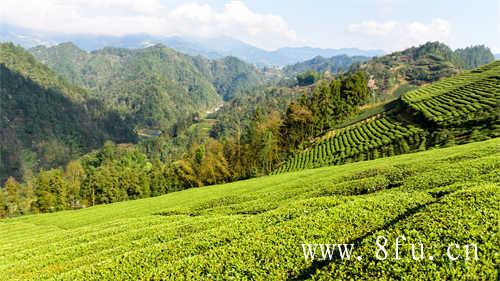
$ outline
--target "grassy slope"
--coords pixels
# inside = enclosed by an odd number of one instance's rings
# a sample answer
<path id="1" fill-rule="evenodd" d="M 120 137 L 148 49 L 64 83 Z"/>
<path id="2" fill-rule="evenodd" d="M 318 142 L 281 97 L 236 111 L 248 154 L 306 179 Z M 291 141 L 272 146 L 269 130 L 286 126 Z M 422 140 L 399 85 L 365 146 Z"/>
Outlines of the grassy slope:
<path id="1" fill-rule="evenodd" d="M 305 279 L 313 275 L 321 279 L 349 277 L 356 278 L 402 278 L 401 271 L 407 279 L 444 278 L 494 279 L 498 262 L 498 225 L 500 192 L 498 186 L 500 138 L 488 141 L 406 155 L 266 177 L 178 192 L 159 197 L 99 206 L 81 210 L 22 217 L 0 221 L 0 279 L 46 279 L 89 280 L 158 278 L 179 280 L 183 277 L 254 279 Z M 374 261 L 376 235 L 385 235 L 392 238 L 399 234 L 405 234 L 410 241 L 424 243 L 435 257 L 435 261 Z M 367 257 L 360 261 L 305 262 L 299 243 L 355 243 L 358 247 L 353 254 Z M 442 258 L 443 246 L 455 241 L 459 243 L 479 243 L 481 261 L 451 262 Z"/>

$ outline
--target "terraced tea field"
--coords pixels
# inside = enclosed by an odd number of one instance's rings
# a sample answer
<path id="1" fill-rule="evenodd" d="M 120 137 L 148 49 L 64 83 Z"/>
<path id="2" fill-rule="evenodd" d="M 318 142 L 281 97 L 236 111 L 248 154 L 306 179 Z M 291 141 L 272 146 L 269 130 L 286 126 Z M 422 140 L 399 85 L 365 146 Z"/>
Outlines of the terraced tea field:
<path id="1" fill-rule="evenodd" d="M 334 131 L 332 135 L 328 138 L 308 149 L 292 156 L 285 164 L 280 166 L 276 173 L 288 172 L 329 165 L 340 164 L 347 161 L 358 160 L 368 160 L 408 152 L 417 148 L 423 143 L 425 146 L 425 138 L 423 130 L 414 126 L 394 121 L 390 118 L 384 117 L 370 120 L 359 124 Z"/>
<path id="2" fill-rule="evenodd" d="M 86 209 L 0 220 L 0 280 L 165 280 L 204 279 L 264 280 L 339 279 L 367 280 L 382 279 L 435 280 L 439 279 L 494 280 L 498 275 L 500 195 L 499 182 L 500 139 L 386 158 L 265 177 L 227 184 L 187 190 L 158 197 L 98 206 Z M 351 260 L 305 260 L 301 243 L 346 243 L 355 245 Z M 394 260 L 394 246 L 387 246 L 390 259 L 376 260 L 376 238 L 383 235 L 393 244 L 397 235 L 404 235 L 408 242 L 425 244 L 425 259 L 416 261 L 411 258 L 409 244 L 401 245 L 402 260 Z M 453 244 L 477 243 L 479 260 L 451 260 L 446 257 L 446 247 Z M 362 127 L 352 132 L 353 140 L 361 137 Z M 390 126 L 383 120 L 378 120 L 377 126 Z M 403 132 L 393 123 L 394 132 Z M 462 253 L 458 248 L 453 254 Z"/>
<path id="3" fill-rule="evenodd" d="M 421 112 L 426 119 L 436 123 L 441 126 L 447 126 L 460 124 L 468 121 L 491 117 L 498 116 L 500 96 L 500 60 L 487 65 L 464 73 L 453 77 L 447 78 L 409 93 L 402 96 L 402 100 L 412 108 L 417 111 Z"/>
<path id="4" fill-rule="evenodd" d="M 500 125 L 499 121 L 500 113 L 500 60 L 492 63 L 434 83 L 403 95 L 399 101 L 402 105 L 402 109 L 392 105 L 386 112 L 378 114 L 383 117 L 371 117 L 349 126 L 331 131 L 318 138 L 322 141 L 292 155 L 274 172 L 277 174 L 311 168 L 372 159 L 427 149 L 436 143 L 427 143 L 428 137 L 436 130 L 440 130 L 452 128 L 457 129 L 463 134 L 469 134 L 473 131 L 487 130 L 486 138 L 497 137 L 500 133 Z M 393 120 L 405 115 L 403 109 L 408 109 L 416 117 L 403 121 Z M 476 128 L 465 124 L 470 121 Z M 429 126 L 428 122 L 435 123 Z"/>

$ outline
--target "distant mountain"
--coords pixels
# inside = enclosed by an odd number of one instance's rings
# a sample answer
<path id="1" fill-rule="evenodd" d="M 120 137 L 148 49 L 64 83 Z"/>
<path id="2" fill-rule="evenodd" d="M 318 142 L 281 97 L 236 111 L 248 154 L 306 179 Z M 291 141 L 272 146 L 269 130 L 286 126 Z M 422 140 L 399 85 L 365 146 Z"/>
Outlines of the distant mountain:
<path id="1" fill-rule="evenodd" d="M 495 59 L 500 59 L 500 53 L 498 54 L 496 54 L 494 55 Z"/>
<path id="2" fill-rule="evenodd" d="M 204 46 L 204 49 L 208 49 L 213 48 L 216 53 L 226 56 L 234 56 L 258 66 L 274 66 L 281 67 L 292 64 L 311 59 L 317 56 L 330 57 L 339 55 L 356 56 L 364 56 L 371 57 L 385 54 L 380 50 L 362 50 L 354 48 L 332 49 L 326 49 L 306 47 L 290 47 L 282 48 L 272 51 L 267 51 L 230 38 L 219 38 L 213 39 L 197 40 L 193 42 L 198 46 Z"/>
<path id="3" fill-rule="evenodd" d="M 420 46 L 409 48 L 405 50 L 374 58 L 360 64 L 353 65 L 352 71 L 362 70 L 369 76 L 372 93 L 373 102 L 398 97 L 403 93 L 414 89 L 420 85 L 436 81 L 444 77 L 448 77 L 458 73 L 466 69 L 474 68 L 488 63 L 495 60 L 489 49 L 483 46 L 475 46 L 462 49 L 453 50 L 445 44 L 437 42 L 428 42 Z"/>
<path id="4" fill-rule="evenodd" d="M 294 48 L 286 47 L 288 48 L 282 48 L 275 51 L 272 53 L 285 57 L 288 61 L 283 64 L 287 65 L 302 61 L 311 59 L 317 56 L 330 57 L 342 55 L 353 56 L 362 56 L 371 57 L 383 55 L 385 53 L 381 50 L 362 50 L 355 48 L 328 49 L 314 48 L 308 47 Z"/>
<path id="5" fill-rule="evenodd" d="M 370 57 L 361 56 L 357 56 L 351 57 L 344 55 L 341 55 L 328 58 L 318 56 L 310 60 L 305 61 L 284 67 L 283 70 L 286 74 L 291 75 L 297 74 L 309 70 L 313 70 L 322 73 L 327 71 L 333 74 L 337 73 L 341 71 L 347 71 L 352 64 L 367 61 Z"/>
<path id="6" fill-rule="evenodd" d="M 362 50 L 353 48 L 335 49 L 325 49 L 305 47 L 292 48 L 288 47 L 272 51 L 267 51 L 228 37 L 214 38 L 189 38 L 156 36 L 145 34 L 140 34 L 121 36 L 107 36 L 84 34 L 60 34 L 46 33 L 5 25 L 0 25 L 0 41 L 17 43 L 26 48 L 30 48 L 40 45 L 51 46 L 65 42 L 72 42 L 80 48 L 87 51 L 92 51 L 108 47 L 133 49 L 149 47 L 158 44 L 163 44 L 180 52 L 193 56 L 200 55 L 210 59 L 216 59 L 228 56 L 233 56 L 260 67 L 265 66 L 276 66 L 280 67 L 313 58 L 317 56 L 329 57 L 338 55 L 359 56 L 378 56 L 385 53 L 380 50 Z"/>
<path id="7" fill-rule="evenodd" d="M 30 54 L 22 48 L 11 44 L 0 44 L 0 183 L 4 180 L 7 175 L 13 176 L 19 179 L 24 176 L 29 177 L 30 173 L 42 168 L 46 169 L 61 165 L 82 153 L 87 152 L 92 148 L 97 148 L 107 139 L 118 141 L 130 141 L 134 139 L 134 135 L 127 125 L 126 120 L 122 120 L 113 112 L 102 105 L 98 100 L 92 99 L 84 89 L 75 86 L 62 79 L 46 66 L 40 63 Z"/>

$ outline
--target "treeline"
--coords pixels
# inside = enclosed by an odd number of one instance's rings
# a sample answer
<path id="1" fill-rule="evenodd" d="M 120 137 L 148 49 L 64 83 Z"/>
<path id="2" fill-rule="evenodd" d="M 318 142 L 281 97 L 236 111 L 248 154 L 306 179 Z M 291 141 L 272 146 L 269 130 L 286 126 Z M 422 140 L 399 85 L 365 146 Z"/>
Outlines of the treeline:
<path id="1" fill-rule="evenodd" d="M 126 144 L 115 144 L 109 141 L 100 149 L 87 154 L 77 160 L 69 162 L 65 167 L 43 171 L 24 183 L 19 183 L 13 178 L 9 178 L 0 192 L 0 216 L 8 216 L 82 208 L 99 204 L 156 196 L 183 189 L 228 182 L 268 174 L 287 158 L 288 153 L 296 148 L 303 142 L 347 118 L 368 96 L 366 77 L 360 72 L 329 81 L 320 81 L 311 91 L 284 89 L 264 90 L 254 98 L 245 95 L 234 100 L 217 115 L 219 121 L 212 129 L 209 139 L 199 132 L 186 129 L 180 130 L 176 137 L 165 136 L 144 141 L 136 145 Z M 252 102 L 252 106 L 242 107 L 245 101 Z"/>
<path id="2" fill-rule="evenodd" d="M 329 81 L 321 81 L 314 89 L 311 95 L 303 96 L 300 100 L 291 103 L 286 111 L 281 132 L 282 137 L 281 144 L 284 148 L 293 149 L 305 142 L 310 138 L 320 134 L 326 130 L 343 121 L 353 114 L 359 107 L 362 103 L 366 101 L 370 94 L 366 77 L 362 72 L 357 72 L 351 75 L 340 76 L 340 78 Z"/>
<path id="3" fill-rule="evenodd" d="M 157 159 L 149 159 L 139 145 L 123 144 L 117 145 L 109 141 L 101 149 L 85 155 L 79 159 L 69 162 L 65 167 L 43 171 L 25 183 L 19 183 L 13 177 L 9 177 L 0 191 L 0 217 L 10 217 L 19 215 L 84 208 L 95 205 L 156 196 L 188 188 L 227 182 L 232 180 L 232 172 L 225 157 L 223 144 L 214 139 L 210 139 L 204 143 L 192 146 L 183 158 L 174 162 L 164 162 Z"/>

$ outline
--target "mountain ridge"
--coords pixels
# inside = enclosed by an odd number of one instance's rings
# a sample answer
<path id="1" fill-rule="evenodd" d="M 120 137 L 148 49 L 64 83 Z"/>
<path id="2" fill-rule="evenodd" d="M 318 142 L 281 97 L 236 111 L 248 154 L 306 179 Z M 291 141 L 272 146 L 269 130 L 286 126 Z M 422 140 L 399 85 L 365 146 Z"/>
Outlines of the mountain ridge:
<path id="1" fill-rule="evenodd" d="M 238 59 L 229 57 L 214 60 L 210 60 L 200 56 L 194 57 L 178 52 L 162 44 L 157 44 L 141 49 L 130 49 L 109 47 L 89 52 L 83 50 L 73 43 L 67 42 L 51 47 L 39 46 L 29 49 L 32 54 L 59 74 L 75 84 L 89 89 L 94 96 L 102 98 L 111 106 L 117 106 L 125 110 L 135 107 L 140 114 L 142 108 L 146 107 L 145 100 L 136 92 L 143 92 L 145 96 L 150 96 L 153 91 L 159 97 L 167 98 L 167 100 L 154 102 L 151 106 L 158 109 L 154 118 L 146 117 L 153 111 L 145 112 L 143 117 L 151 120 L 141 125 L 146 126 L 161 127 L 165 130 L 171 122 L 179 109 L 175 108 L 166 111 L 166 105 L 181 104 L 190 108 L 189 110 L 182 110 L 182 114 L 197 112 L 211 108 L 220 103 L 221 99 L 227 99 L 239 91 L 262 83 L 263 77 L 258 70 Z M 138 86 L 129 81 L 142 81 L 150 78 L 150 86 L 144 85 L 145 89 L 135 89 L 135 93 L 129 92 Z M 195 103 L 185 101 L 180 103 L 178 99 L 184 99 L 183 95 L 189 96 Z M 126 98 L 128 105 L 119 101 Z M 129 87 L 122 87 L 125 82 L 129 83 Z M 141 104 L 135 105 L 134 99 Z M 157 121 L 164 119 L 167 123 Z M 161 89 L 168 90 L 163 93 Z M 134 100 L 130 101 L 131 96 Z"/>
<path id="2" fill-rule="evenodd" d="M 121 36 L 111 36 L 80 34 L 67 35 L 35 32 L 31 30 L 8 26 L 0 31 L 0 41 L 10 41 L 19 44 L 26 48 L 31 48 L 41 44 L 50 47 L 65 42 L 70 41 L 83 50 L 92 51 L 108 47 L 114 47 L 134 49 L 146 47 L 161 43 L 182 53 L 194 56 L 200 55 L 210 59 L 218 59 L 227 56 L 234 56 L 260 67 L 265 66 L 276 66 L 280 67 L 310 59 L 318 55 L 328 57 L 344 54 L 351 56 L 378 56 L 386 53 L 380 50 L 363 50 L 355 48 L 342 48 L 338 49 L 306 47 L 285 47 L 270 51 L 262 49 L 229 37 L 205 38 L 196 38 L 173 36 L 154 36 L 145 33 Z"/>

